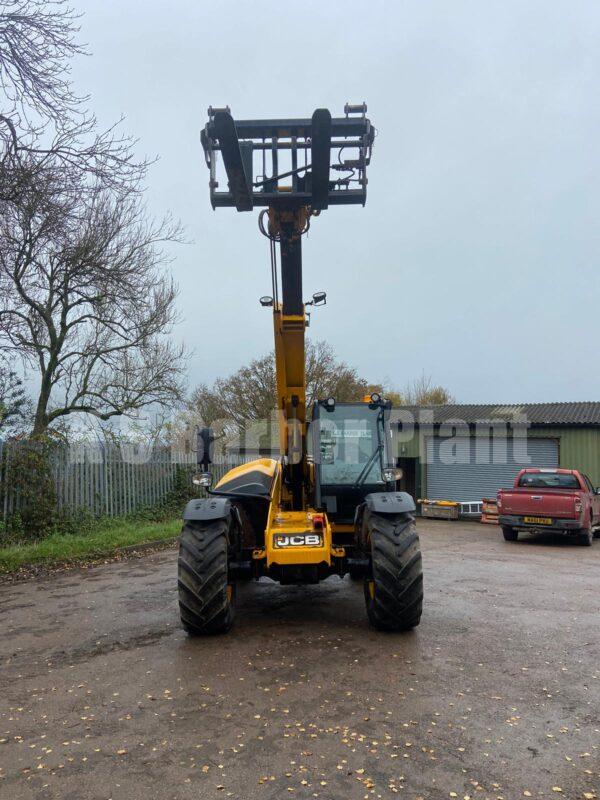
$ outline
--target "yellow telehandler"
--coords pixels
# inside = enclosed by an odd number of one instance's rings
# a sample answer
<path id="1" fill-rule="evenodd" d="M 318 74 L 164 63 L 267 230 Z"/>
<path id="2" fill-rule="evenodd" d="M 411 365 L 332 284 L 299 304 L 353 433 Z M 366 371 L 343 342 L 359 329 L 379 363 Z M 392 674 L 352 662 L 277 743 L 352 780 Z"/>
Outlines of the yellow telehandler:
<path id="1" fill-rule="evenodd" d="M 194 481 L 208 490 L 207 498 L 191 500 L 185 508 L 178 563 L 179 601 L 182 625 L 191 636 L 224 632 L 233 624 L 237 582 L 268 577 L 285 584 L 315 583 L 332 575 L 363 580 L 368 620 L 380 630 L 409 630 L 419 624 L 423 599 L 422 564 L 413 497 L 395 489 L 401 473 L 396 466 L 389 420 L 391 405 L 375 392 L 357 403 L 338 402 L 332 397 L 319 399 L 306 413 L 305 334 L 310 307 L 326 303 L 325 292 L 316 292 L 309 301 L 303 300 L 301 242 L 313 218 L 332 205 L 365 204 L 368 168 L 376 132 L 366 115 L 366 105 L 345 105 L 345 116 L 333 119 L 327 109 L 317 109 L 310 119 L 233 120 L 229 108 L 211 108 L 201 139 L 210 176 L 210 195 L 213 208 L 234 207 L 241 212 L 262 206 L 258 225 L 270 242 L 273 293 L 259 302 L 273 311 L 280 458 L 260 458 L 232 469 L 211 489 L 210 475 L 212 432 L 207 427 L 198 432 L 198 462 L 202 469 Z M 280 270 L 277 264 L 277 244 L 280 252 Z M 226 178 L 227 190 L 219 188 Z"/>

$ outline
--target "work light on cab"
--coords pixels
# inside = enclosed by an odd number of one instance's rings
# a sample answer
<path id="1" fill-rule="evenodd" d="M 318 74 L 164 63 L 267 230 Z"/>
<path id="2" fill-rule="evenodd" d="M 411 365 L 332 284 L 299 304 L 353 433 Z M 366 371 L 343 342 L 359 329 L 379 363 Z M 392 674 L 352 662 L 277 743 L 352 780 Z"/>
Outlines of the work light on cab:
<path id="1" fill-rule="evenodd" d="M 388 483 L 394 483 L 402 478 L 403 474 L 403 470 L 400 468 L 396 468 L 392 467 L 390 468 L 384 468 L 382 472 L 384 481 Z"/>
<path id="2" fill-rule="evenodd" d="M 197 473 L 192 476 L 192 482 L 194 485 L 206 488 L 210 487 L 212 483 L 212 474 L 209 472 L 205 472 L 201 473 Z"/>

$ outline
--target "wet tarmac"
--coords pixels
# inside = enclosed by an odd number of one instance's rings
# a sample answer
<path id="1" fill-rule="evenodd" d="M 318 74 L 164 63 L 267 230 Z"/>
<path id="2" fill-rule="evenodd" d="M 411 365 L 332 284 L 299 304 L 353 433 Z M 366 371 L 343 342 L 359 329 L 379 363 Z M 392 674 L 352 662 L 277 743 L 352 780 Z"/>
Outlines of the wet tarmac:
<path id="1" fill-rule="evenodd" d="M 409 634 L 380 634 L 367 626 L 361 583 L 331 579 L 315 587 L 282 587 L 266 581 L 241 587 L 235 628 L 226 636 L 191 640 L 180 630 L 176 600 L 176 550 L 168 550 L 136 560 L 114 563 L 0 587 L 0 799 L 129 800 L 208 798 L 404 798 L 430 800 L 446 798 L 600 798 L 600 540 L 590 550 L 559 537 L 506 543 L 495 526 L 422 520 L 419 525 L 424 555 L 426 600 L 421 627 Z"/>

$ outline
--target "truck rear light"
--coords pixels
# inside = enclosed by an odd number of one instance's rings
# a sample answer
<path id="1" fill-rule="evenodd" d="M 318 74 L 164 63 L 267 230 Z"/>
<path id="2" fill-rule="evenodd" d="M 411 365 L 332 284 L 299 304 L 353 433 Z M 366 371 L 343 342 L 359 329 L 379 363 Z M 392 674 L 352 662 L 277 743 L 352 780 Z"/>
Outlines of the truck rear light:
<path id="1" fill-rule="evenodd" d="M 502 500 L 500 495 L 498 495 L 497 500 L 497 505 L 498 509 L 500 509 L 502 505 Z"/>
<path id="2" fill-rule="evenodd" d="M 322 531 L 324 527 L 324 519 L 323 515 L 318 514 L 314 514 L 312 518 L 312 525 L 314 530 L 318 531 Z"/>
<path id="3" fill-rule="evenodd" d="M 580 513 L 582 509 L 582 502 L 579 498 L 575 500 L 575 511 L 578 513 Z"/>

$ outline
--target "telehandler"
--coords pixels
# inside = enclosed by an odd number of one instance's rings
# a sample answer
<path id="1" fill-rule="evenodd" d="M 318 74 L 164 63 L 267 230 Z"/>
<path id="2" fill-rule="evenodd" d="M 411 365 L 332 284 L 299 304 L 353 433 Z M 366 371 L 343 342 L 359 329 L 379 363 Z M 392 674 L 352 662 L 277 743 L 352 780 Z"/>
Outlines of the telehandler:
<path id="1" fill-rule="evenodd" d="M 198 432 L 198 462 L 202 470 L 193 481 L 207 489 L 207 498 L 191 500 L 185 508 L 178 563 L 179 601 L 182 625 L 191 636 L 226 632 L 233 624 L 237 582 L 268 577 L 283 584 L 315 583 L 333 575 L 362 579 L 368 619 L 377 630 L 409 630 L 420 623 L 423 595 L 422 564 L 412 496 L 395 488 L 401 475 L 395 464 L 389 420 L 391 405 L 375 392 L 360 402 L 338 402 L 332 397 L 320 399 L 306 413 L 305 332 L 311 307 L 325 304 L 325 292 L 316 292 L 309 301 L 303 300 L 301 242 L 313 218 L 332 205 L 364 204 L 375 130 L 366 115 L 366 105 L 345 105 L 345 117 L 332 118 L 328 109 L 317 109 L 310 119 L 233 120 L 229 108 L 209 109 L 209 119 L 200 137 L 210 175 L 210 197 L 213 208 L 234 206 L 240 212 L 262 207 L 258 225 L 270 241 L 273 295 L 259 300 L 273 312 L 280 458 L 261 458 L 231 469 L 212 489 L 210 472 L 212 433 L 207 427 Z M 220 151 L 228 188 L 221 190 L 217 155 Z M 277 266 L 277 243 L 280 251 L 280 271 Z"/>

